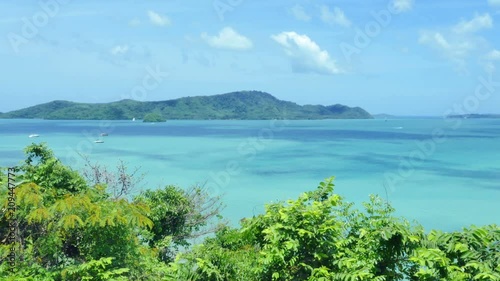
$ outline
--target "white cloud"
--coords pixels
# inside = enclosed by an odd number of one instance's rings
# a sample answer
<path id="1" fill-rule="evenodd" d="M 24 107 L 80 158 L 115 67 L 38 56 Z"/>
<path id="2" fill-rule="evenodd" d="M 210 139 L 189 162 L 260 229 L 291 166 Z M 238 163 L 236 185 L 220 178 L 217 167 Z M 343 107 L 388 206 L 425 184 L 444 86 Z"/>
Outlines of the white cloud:
<path id="1" fill-rule="evenodd" d="M 115 56 L 122 55 L 128 52 L 129 50 L 129 46 L 127 45 L 115 45 L 110 51 L 111 54 Z"/>
<path id="2" fill-rule="evenodd" d="M 345 14 L 340 8 L 336 7 L 334 9 L 332 13 L 328 7 L 324 5 L 322 6 L 321 7 L 321 20 L 326 23 L 334 25 L 335 24 L 346 27 L 352 26 L 350 21 L 345 15 Z"/>
<path id="3" fill-rule="evenodd" d="M 298 20 L 305 21 L 309 21 L 311 18 L 311 16 L 305 12 L 304 8 L 301 5 L 297 4 L 292 8 L 291 7 L 290 11 L 294 17 Z"/>
<path id="4" fill-rule="evenodd" d="M 411 10 L 413 7 L 413 0 L 393 0 L 392 4 L 395 9 L 401 12 L 405 12 Z"/>
<path id="5" fill-rule="evenodd" d="M 140 25 L 141 23 L 141 21 L 137 18 L 135 18 L 129 21 L 129 26 L 135 27 Z"/>
<path id="6" fill-rule="evenodd" d="M 495 64 L 498 62 L 500 62 L 500 50 L 493 49 L 484 56 L 485 60 L 483 62 L 483 66 L 485 70 L 485 71 L 490 73 L 494 72 L 496 68 Z"/>
<path id="7" fill-rule="evenodd" d="M 452 28 L 455 33 L 469 33 L 476 32 L 482 29 L 487 28 L 491 28 L 493 25 L 493 20 L 489 14 L 485 13 L 486 14 L 480 15 L 476 14 L 472 20 L 468 21 L 463 20 Z"/>
<path id="8" fill-rule="evenodd" d="M 500 60 L 500 50 L 493 50 L 489 52 L 486 56 L 487 59 L 492 60 Z"/>
<path id="9" fill-rule="evenodd" d="M 493 6 L 500 6 L 500 0 L 488 0 L 488 3 Z"/>
<path id="10" fill-rule="evenodd" d="M 271 38 L 283 47 L 287 55 L 291 58 L 292 68 L 293 72 L 313 72 L 323 74 L 336 74 L 344 72 L 337 66 L 335 61 L 331 59 L 327 51 L 323 50 L 313 41 L 306 35 L 301 35 L 294 32 L 283 32 L 276 35 L 272 35 Z"/>
<path id="11" fill-rule="evenodd" d="M 454 65 L 458 66 L 458 70 L 467 72 L 467 63 L 472 55 L 476 55 L 482 58 L 484 61 L 479 63 L 487 62 L 489 56 L 493 57 L 497 54 L 493 51 L 485 56 L 486 51 L 484 47 L 489 45 L 488 40 L 475 33 L 484 29 L 493 27 L 493 20 L 489 13 L 483 14 L 476 14 L 469 20 L 463 19 L 456 24 L 440 31 L 432 30 L 424 31 L 420 33 L 419 41 L 422 45 L 426 45 L 436 50 L 445 58 L 453 62 Z"/>
<path id="12" fill-rule="evenodd" d="M 169 18 L 167 16 L 161 15 L 151 10 L 149 10 L 148 13 L 149 18 L 151 23 L 155 25 L 162 26 L 167 26 L 171 24 L 171 22 Z"/>
<path id="13" fill-rule="evenodd" d="M 216 48 L 229 49 L 239 50 L 252 49 L 253 45 L 252 41 L 244 36 L 239 34 L 234 30 L 230 27 L 225 27 L 220 31 L 218 35 L 214 36 L 210 36 L 205 33 L 201 34 L 201 38 L 205 40 L 209 45 Z"/>
<path id="14" fill-rule="evenodd" d="M 443 34 L 439 32 L 430 31 L 426 31 L 421 33 L 419 40 L 419 43 L 429 46 L 435 49 L 441 53 L 445 57 L 449 59 L 456 64 L 462 70 L 464 69 L 466 64 L 465 60 L 468 54 L 475 46 L 474 42 L 470 40 L 460 39 L 462 40 L 457 39 L 453 40 L 447 39 Z"/>
<path id="15" fill-rule="evenodd" d="M 441 33 L 437 32 L 434 33 L 430 32 L 426 32 L 422 33 L 419 39 L 419 42 L 423 44 L 435 45 L 441 49 L 448 50 L 452 47 L 451 46 Z"/>
<path id="16" fill-rule="evenodd" d="M 444 52 L 449 56 L 453 58 L 462 58 L 466 56 L 470 50 L 471 50 L 475 47 L 474 43 L 468 40 L 463 40 L 451 41 L 447 39 L 439 32 L 423 32 L 420 37 L 419 40 L 420 43 L 428 45 Z"/>

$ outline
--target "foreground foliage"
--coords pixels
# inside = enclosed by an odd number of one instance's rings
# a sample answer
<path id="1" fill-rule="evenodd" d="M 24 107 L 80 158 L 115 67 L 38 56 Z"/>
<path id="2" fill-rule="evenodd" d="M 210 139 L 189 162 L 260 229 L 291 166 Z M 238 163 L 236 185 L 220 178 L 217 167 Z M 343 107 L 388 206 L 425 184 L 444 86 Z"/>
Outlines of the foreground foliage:
<path id="1" fill-rule="evenodd" d="M 195 247 L 193 251 L 181 256 L 186 261 L 183 265 L 195 271 L 201 276 L 197 280 L 401 280 L 500 280 L 500 227 L 493 225 L 480 228 L 474 227 L 459 232 L 447 233 L 435 231 L 425 234 L 421 226 L 412 227 L 409 222 L 394 217 L 392 208 L 373 195 L 363 211 L 356 209 L 333 192 L 332 178 L 320 184 L 317 190 L 305 193 L 296 200 L 268 205 L 265 214 L 244 221 L 240 229 L 227 229 L 218 232 L 215 238 L 207 239 L 204 244 Z"/>
<path id="2" fill-rule="evenodd" d="M 5 175 L 1 179 L 0 200 L 2 208 L 0 215 L 0 280 L 243 280 L 378 280 L 382 281 L 403 280 L 500 280 L 500 227 L 496 225 L 478 227 L 474 226 L 455 232 L 430 231 L 426 233 L 420 226 L 394 216 L 393 208 L 376 196 L 372 196 L 362 209 L 356 208 L 334 192 L 333 177 L 321 182 L 316 190 L 303 193 L 298 199 L 269 204 L 263 214 L 242 220 L 241 227 L 205 228 L 209 221 L 218 215 L 221 206 L 219 201 L 209 198 L 199 189 L 182 190 L 172 186 L 153 191 L 146 191 L 129 200 L 122 196 L 114 196 L 94 177 L 91 185 L 77 173 L 62 165 L 44 145 L 32 145 L 26 149 L 27 159 L 18 172 L 22 181 L 16 191 L 18 209 L 15 216 L 20 226 L 15 250 L 19 257 L 16 274 L 10 273 L 6 260 L 10 246 L 6 243 L 8 220 L 6 209 L 8 199 Z M 177 251 L 189 245 L 190 239 L 210 233 L 214 229 L 216 234 L 185 251 Z"/>
<path id="3" fill-rule="evenodd" d="M 108 192 L 107 187 L 95 176 L 93 185 L 88 185 L 86 180 L 76 172 L 63 165 L 44 144 L 34 144 L 26 148 L 26 160 L 17 169 L 17 177 L 18 185 L 15 189 L 17 210 L 12 218 L 7 210 L 9 200 L 6 179 L 2 172 L 0 195 L 0 279 L 19 280 L 90 280 L 172 280 L 167 262 L 169 258 L 165 253 L 173 255 L 178 247 L 189 245 L 187 240 L 195 230 L 203 229 L 219 208 L 218 199 L 210 199 L 200 188 L 193 188 L 186 191 L 171 185 L 154 191 L 146 190 L 132 199 L 128 199 L 124 196 L 114 196 L 117 192 Z M 8 227 L 10 221 L 17 221 L 18 229 L 16 235 L 15 252 L 17 257 L 16 274 L 9 273 L 7 261 L 11 246 L 7 241 Z M 128 188 L 131 181 L 122 181 L 122 185 Z M 170 228 L 157 228 L 164 224 L 169 224 Z"/>

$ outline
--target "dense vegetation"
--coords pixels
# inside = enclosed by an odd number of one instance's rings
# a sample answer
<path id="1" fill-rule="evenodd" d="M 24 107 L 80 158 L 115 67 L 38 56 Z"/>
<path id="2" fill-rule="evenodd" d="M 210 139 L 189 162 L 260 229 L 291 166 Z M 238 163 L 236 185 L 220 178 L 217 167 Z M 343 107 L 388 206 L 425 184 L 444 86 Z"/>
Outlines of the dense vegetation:
<path id="1" fill-rule="evenodd" d="M 130 100 L 123 100 L 118 102 L 98 104 L 77 103 L 65 101 L 56 101 L 6 113 L 0 114 L 0 118 L 68 119 L 79 120 L 129 120 L 133 118 L 143 119 L 148 113 L 155 112 L 161 115 L 163 119 L 195 119 L 199 120 L 216 119 L 241 119 L 250 120 L 273 119 L 335 119 L 339 118 L 352 119 L 365 119 L 372 118 L 370 114 L 358 106 L 353 108 L 338 104 L 330 106 L 314 105 L 301 106 L 291 102 L 279 100 L 267 93 L 255 91 L 242 91 L 225 94 L 210 96 L 187 97 L 172 100 L 152 102 L 142 102 Z"/>
<path id="2" fill-rule="evenodd" d="M 14 217 L 9 217 L 6 207 L 8 200 L 5 174 L 1 176 L 0 202 L 2 207 L 0 215 L 0 280 L 271 280 L 426 280 L 500 280 L 500 227 L 496 225 L 469 228 L 454 232 L 431 231 L 426 233 L 421 227 L 395 217 L 389 204 L 374 196 L 359 210 L 334 192 L 333 178 L 325 180 L 313 191 L 303 193 L 298 199 L 269 204 L 263 214 L 242 220 L 241 227 L 233 228 L 227 226 L 207 228 L 220 211 L 220 202 L 197 188 L 186 191 L 170 185 L 162 189 L 144 191 L 134 196 L 128 196 L 132 180 L 121 167 L 116 181 L 108 170 L 96 165 L 82 175 L 61 164 L 45 145 L 32 145 L 26 148 L 26 161 L 17 168 L 19 183 L 16 193 L 17 210 Z M 8 223 L 13 219 L 18 221 L 18 229 L 15 250 L 18 257 L 15 273 L 11 273 L 7 260 L 11 246 L 6 242 Z M 190 238 L 205 234 L 213 230 L 216 234 L 205 239 L 202 244 L 187 248 Z"/>
<path id="3" fill-rule="evenodd" d="M 143 122 L 147 122 L 151 123 L 152 122 L 166 122 L 166 118 L 165 120 L 160 113 L 149 113 L 144 116 Z"/>

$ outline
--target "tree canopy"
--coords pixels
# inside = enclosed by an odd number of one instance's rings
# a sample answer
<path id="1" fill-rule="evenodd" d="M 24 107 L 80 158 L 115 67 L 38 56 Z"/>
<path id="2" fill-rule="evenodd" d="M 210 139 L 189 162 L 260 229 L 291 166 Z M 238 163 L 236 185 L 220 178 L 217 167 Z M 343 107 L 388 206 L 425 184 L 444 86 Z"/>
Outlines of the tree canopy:
<path id="1" fill-rule="evenodd" d="M 206 226 L 220 207 L 218 198 L 209 198 L 201 188 L 196 187 L 186 190 L 173 186 L 168 186 L 163 189 L 145 190 L 131 200 L 123 196 L 115 197 L 108 189 L 106 185 L 98 180 L 92 185 L 77 172 L 62 164 L 44 144 L 33 144 L 26 148 L 26 159 L 16 170 L 16 178 L 18 185 L 15 190 L 15 202 L 17 207 L 13 218 L 7 210 L 9 200 L 6 176 L 2 173 L 0 184 L 0 203 L 2 207 L 0 215 L 0 280 L 168 280 L 168 258 L 163 253 L 174 251 L 179 246 L 187 246 L 189 235 Z M 17 257 L 14 275 L 8 268 L 7 258 L 11 250 L 11 246 L 5 238 L 9 235 L 9 223 L 15 221 L 17 225 L 16 238 L 14 250 Z M 160 228 L 161 224 L 169 227 Z M 163 200 L 152 200 L 159 197 Z"/>
<path id="2" fill-rule="evenodd" d="M 143 122 L 164 122 L 167 120 L 159 113 L 149 113 L 144 116 Z"/>

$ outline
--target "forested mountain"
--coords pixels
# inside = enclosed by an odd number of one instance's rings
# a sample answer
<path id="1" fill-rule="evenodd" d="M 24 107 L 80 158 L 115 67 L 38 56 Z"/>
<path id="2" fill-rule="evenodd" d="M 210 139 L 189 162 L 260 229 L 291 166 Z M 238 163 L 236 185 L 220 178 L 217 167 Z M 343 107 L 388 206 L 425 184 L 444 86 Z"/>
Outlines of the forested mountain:
<path id="1" fill-rule="evenodd" d="M 148 114 L 153 113 L 159 114 L 166 119 L 192 119 L 196 120 L 219 119 L 240 119 L 244 120 L 275 119 L 368 119 L 373 118 L 367 111 L 358 107 L 350 107 L 338 104 L 329 106 L 317 105 L 306 105 L 302 106 L 292 102 L 280 100 L 267 93 L 258 91 L 239 91 L 220 95 L 188 97 L 163 101 L 142 102 L 131 100 L 122 100 L 117 102 L 93 104 L 64 101 L 55 101 L 1 114 L 0 118 L 26 118 L 80 120 L 112 120 L 141 119 Z"/>

